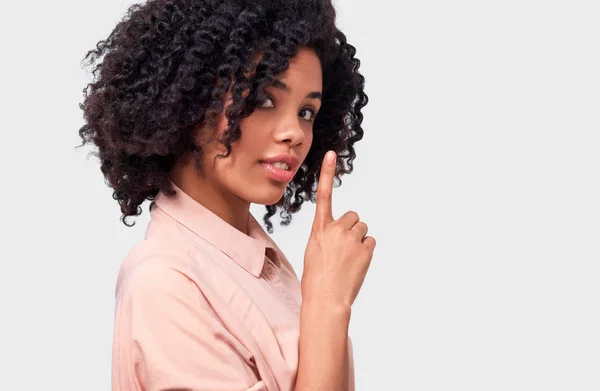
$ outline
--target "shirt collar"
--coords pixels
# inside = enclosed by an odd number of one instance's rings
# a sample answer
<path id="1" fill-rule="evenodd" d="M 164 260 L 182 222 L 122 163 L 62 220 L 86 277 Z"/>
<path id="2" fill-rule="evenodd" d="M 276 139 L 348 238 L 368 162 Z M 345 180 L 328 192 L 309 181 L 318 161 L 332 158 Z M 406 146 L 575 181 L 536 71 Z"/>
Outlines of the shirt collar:
<path id="1" fill-rule="evenodd" d="M 176 192 L 176 196 L 170 197 L 163 192 L 159 192 L 152 203 L 181 224 L 217 248 L 255 277 L 259 277 L 264 265 L 266 255 L 274 262 L 276 266 L 280 266 L 277 250 L 274 243 L 251 213 L 249 213 L 248 230 L 248 235 L 238 230 L 222 219 L 200 203 L 196 201 L 171 182 L 171 185 Z"/>

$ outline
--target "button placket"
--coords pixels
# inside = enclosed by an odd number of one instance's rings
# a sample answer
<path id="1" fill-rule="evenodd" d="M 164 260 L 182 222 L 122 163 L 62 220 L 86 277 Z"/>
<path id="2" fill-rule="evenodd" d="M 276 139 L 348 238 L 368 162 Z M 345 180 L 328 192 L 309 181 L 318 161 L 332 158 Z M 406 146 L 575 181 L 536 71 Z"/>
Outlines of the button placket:
<path id="1" fill-rule="evenodd" d="M 263 268 L 263 274 L 266 280 L 269 281 L 278 293 L 281 299 L 287 304 L 288 308 L 298 315 L 300 311 L 300 307 L 281 285 L 281 281 L 279 277 L 279 272 L 277 266 L 267 257 L 265 257 L 265 262 Z"/>
<path id="2" fill-rule="evenodd" d="M 273 274 L 271 267 L 271 266 L 267 260 L 265 258 L 265 262 L 263 268 L 263 274 L 266 278 L 270 280 Z"/>
<path id="3" fill-rule="evenodd" d="M 276 284 L 278 280 L 277 275 L 277 271 L 275 270 L 275 266 L 266 256 L 263 268 L 263 274 L 266 279 L 271 282 L 275 284 Z"/>

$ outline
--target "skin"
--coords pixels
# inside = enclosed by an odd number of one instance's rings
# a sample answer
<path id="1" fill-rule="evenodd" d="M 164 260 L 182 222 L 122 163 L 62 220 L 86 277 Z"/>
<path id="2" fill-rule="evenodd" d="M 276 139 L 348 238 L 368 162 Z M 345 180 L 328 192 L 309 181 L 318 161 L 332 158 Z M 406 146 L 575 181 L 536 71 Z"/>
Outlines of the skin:
<path id="1" fill-rule="evenodd" d="M 314 118 L 321 106 L 322 80 L 322 70 L 319 58 L 310 48 L 299 48 L 297 55 L 290 60 L 289 68 L 276 79 L 281 82 L 266 88 L 267 95 L 272 98 L 259 107 L 247 118 L 241 121 L 241 138 L 232 144 L 230 157 L 214 159 L 217 154 L 225 153 L 225 147 L 216 141 L 225 130 L 227 123 L 224 109 L 218 116 L 214 127 L 200 126 L 205 132 L 198 132 L 197 142 L 204 151 L 202 159 L 202 171 L 195 167 L 191 155 L 184 156 L 176 164 L 170 175 L 172 181 L 188 195 L 243 233 L 247 234 L 250 203 L 272 205 L 279 201 L 283 195 L 287 184 L 272 180 L 259 162 L 266 158 L 281 154 L 293 154 L 303 162 L 308 154 L 313 140 L 313 128 Z M 230 103 L 230 95 L 227 95 L 226 106 Z"/>
<path id="2" fill-rule="evenodd" d="M 302 299 L 300 319 L 299 360 L 296 391 L 343 391 L 349 388 L 349 376 L 348 333 L 352 305 L 362 285 L 371 262 L 376 243 L 374 237 L 366 236 L 369 227 L 360 220 L 356 212 L 350 210 L 337 220 L 332 216 L 332 194 L 335 172 L 335 153 L 329 150 L 322 164 L 319 182 L 317 188 L 316 209 L 312 228 L 304 258 L 304 268 L 301 281 Z"/>
<path id="3" fill-rule="evenodd" d="M 287 184 L 271 180 L 259 162 L 265 158 L 284 153 L 295 154 L 303 163 L 313 142 L 313 115 L 310 111 L 318 112 L 321 102 L 316 96 L 322 92 L 322 73 L 319 59 L 312 50 L 303 48 L 290 62 L 289 69 L 277 79 L 286 85 L 288 89 L 272 86 L 265 90 L 273 98 L 241 122 L 242 136 L 232 146 L 232 154 L 227 158 L 214 160 L 216 155 L 226 150 L 215 141 L 227 126 L 224 111 L 220 114 L 213 129 L 205 129 L 198 141 L 205 152 L 202 161 L 204 169 L 199 172 L 190 156 L 183 157 L 176 165 L 170 179 L 186 193 L 242 232 L 247 233 L 250 203 L 269 205 L 276 203 L 283 195 Z M 359 220 L 357 212 L 349 211 L 336 221 L 332 215 L 332 194 L 335 170 L 335 152 L 329 151 L 330 159 L 324 159 L 317 189 L 317 206 L 314 222 L 305 255 L 301 287 L 303 297 L 300 316 L 299 357 L 296 391 L 343 391 L 349 388 L 348 332 L 352 305 L 361 287 L 372 258 L 376 240 L 367 235 L 367 225 Z"/>

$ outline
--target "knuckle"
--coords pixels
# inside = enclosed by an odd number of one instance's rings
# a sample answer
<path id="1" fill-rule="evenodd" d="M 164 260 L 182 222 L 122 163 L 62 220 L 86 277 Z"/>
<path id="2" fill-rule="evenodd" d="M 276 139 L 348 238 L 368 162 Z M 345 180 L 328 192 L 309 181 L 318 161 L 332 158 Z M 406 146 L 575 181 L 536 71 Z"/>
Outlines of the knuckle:
<path id="1" fill-rule="evenodd" d="M 318 193 L 318 197 L 322 199 L 326 199 L 330 197 L 331 195 L 331 191 L 327 190 L 322 190 L 322 191 Z"/>
<path id="2" fill-rule="evenodd" d="M 351 211 L 346 212 L 346 215 L 350 218 L 354 219 L 358 219 L 359 221 L 359 217 L 357 212 L 351 210 Z"/>
<path id="3" fill-rule="evenodd" d="M 338 223 L 339 224 L 335 224 L 334 227 L 335 228 L 337 233 L 340 234 L 345 234 L 346 232 L 346 230 L 343 225 Z"/>
<path id="4" fill-rule="evenodd" d="M 333 220 L 329 225 L 330 229 L 331 229 L 335 232 L 342 232 L 343 230 L 339 220 Z"/>

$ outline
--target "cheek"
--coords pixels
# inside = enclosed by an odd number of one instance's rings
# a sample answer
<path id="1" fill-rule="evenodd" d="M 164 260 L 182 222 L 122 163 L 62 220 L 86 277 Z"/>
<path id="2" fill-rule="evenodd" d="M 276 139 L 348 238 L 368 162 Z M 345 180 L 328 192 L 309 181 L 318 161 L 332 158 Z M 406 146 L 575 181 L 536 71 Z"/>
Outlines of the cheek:
<path id="1" fill-rule="evenodd" d="M 307 134 L 306 139 L 306 143 L 308 146 L 309 149 L 312 144 L 313 138 L 314 138 L 314 134 L 312 130 L 310 130 Z"/>
<path id="2" fill-rule="evenodd" d="M 308 131 L 305 138 L 303 153 L 305 158 L 308 153 L 312 145 L 313 141 L 313 133 L 312 131 Z"/>

